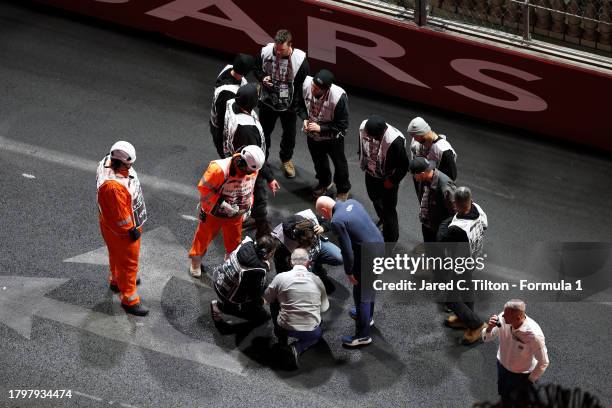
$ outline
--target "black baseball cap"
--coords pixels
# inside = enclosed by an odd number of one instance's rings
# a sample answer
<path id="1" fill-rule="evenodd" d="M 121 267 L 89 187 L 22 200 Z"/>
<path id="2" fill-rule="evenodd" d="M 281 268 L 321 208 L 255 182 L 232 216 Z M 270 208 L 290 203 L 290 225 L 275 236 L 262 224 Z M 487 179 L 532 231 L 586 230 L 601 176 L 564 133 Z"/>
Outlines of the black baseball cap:
<path id="1" fill-rule="evenodd" d="M 382 136 L 386 130 L 387 126 L 385 119 L 378 115 L 371 115 L 365 124 L 364 130 L 368 135 L 376 137 Z"/>
<path id="2" fill-rule="evenodd" d="M 334 80 L 334 76 L 332 72 L 328 70 L 324 69 L 322 69 L 314 76 L 313 80 L 316 85 L 320 88 L 326 90 L 330 88 Z"/>
<path id="3" fill-rule="evenodd" d="M 240 75 L 246 75 L 253 69 L 254 63 L 254 57 L 248 54 L 239 53 L 235 58 L 233 62 L 233 70 Z"/>
<path id="4" fill-rule="evenodd" d="M 434 169 L 436 167 L 436 163 L 427 159 L 423 157 L 416 157 L 410 162 L 409 167 L 411 173 L 415 174 L 419 174 L 424 172 L 430 170 Z"/>

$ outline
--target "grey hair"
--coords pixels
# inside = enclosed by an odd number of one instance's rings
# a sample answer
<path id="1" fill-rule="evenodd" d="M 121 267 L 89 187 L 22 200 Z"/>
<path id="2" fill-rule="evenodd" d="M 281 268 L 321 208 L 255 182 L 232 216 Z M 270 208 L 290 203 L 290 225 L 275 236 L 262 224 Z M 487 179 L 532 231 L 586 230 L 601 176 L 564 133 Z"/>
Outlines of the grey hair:
<path id="1" fill-rule="evenodd" d="M 505 310 L 506 308 L 510 309 L 522 311 L 524 313 L 526 310 L 526 306 L 525 302 L 519 299 L 512 299 L 505 303 L 504 308 Z"/>
<path id="2" fill-rule="evenodd" d="M 296 248 L 291 255 L 291 264 L 294 266 L 299 265 L 306 266 L 310 260 L 308 251 L 302 248 Z"/>
<path id="3" fill-rule="evenodd" d="M 292 41 L 292 34 L 289 30 L 285 29 L 279 29 L 275 35 L 274 40 L 275 44 L 282 44 L 287 42 L 291 43 Z"/>
<path id="4" fill-rule="evenodd" d="M 464 206 L 471 202 L 472 198 L 472 194 L 470 189 L 468 187 L 462 186 L 456 189 L 454 196 L 455 200 L 460 206 Z"/>

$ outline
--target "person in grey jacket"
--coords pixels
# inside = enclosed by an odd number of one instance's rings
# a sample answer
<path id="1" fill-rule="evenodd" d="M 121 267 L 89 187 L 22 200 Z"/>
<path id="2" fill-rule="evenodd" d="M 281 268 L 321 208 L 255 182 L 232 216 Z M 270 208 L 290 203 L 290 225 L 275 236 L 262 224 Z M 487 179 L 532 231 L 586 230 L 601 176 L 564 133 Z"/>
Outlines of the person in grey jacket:
<path id="1" fill-rule="evenodd" d="M 419 216 L 422 226 L 422 231 L 424 242 L 436 242 L 438 229 L 443 221 L 450 217 L 454 216 L 456 212 L 454 201 L 454 197 L 456 186 L 454 182 L 445 174 L 436 168 L 436 163 L 428 160 L 422 157 L 416 157 L 410 164 L 410 171 L 413 175 L 415 181 L 420 182 L 423 187 L 422 193 L 419 198 L 420 204 L 420 209 Z"/>

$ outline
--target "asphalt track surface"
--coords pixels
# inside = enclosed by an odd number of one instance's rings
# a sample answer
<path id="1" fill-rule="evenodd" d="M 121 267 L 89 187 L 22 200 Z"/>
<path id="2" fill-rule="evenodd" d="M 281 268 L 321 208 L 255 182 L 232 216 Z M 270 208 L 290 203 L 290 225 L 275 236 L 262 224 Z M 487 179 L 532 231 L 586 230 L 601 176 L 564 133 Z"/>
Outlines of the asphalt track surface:
<path id="1" fill-rule="evenodd" d="M 377 303 L 373 345 L 359 350 L 344 350 L 339 336 L 352 333 L 353 325 L 346 314 L 352 300 L 341 269 L 330 271 L 339 286 L 324 317 L 325 341 L 303 355 L 298 372 L 283 371 L 270 360 L 271 324 L 223 335 L 214 330 L 207 308 L 213 291 L 188 279 L 186 253 L 195 230 L 196 182 L 209 161 L 216 158 L 207 126 L 213 80 L 229 57 L 38 7 L 1 3 L 0 8 L 0 209 L 0 301 L 0 406 L 150 407 L 243 406 L 356 406 L 461 407 L 496 398 L 495 342 L 468 347 L 458 345 L 461 334 L 441 327 L 443 315 L 434 303 Z M 346 149 L 353 187 L 351 193 L 372 211 L 357 162 L 357 126 L 369 114 L 378 113 L 403 130 L 411 118 L 421 114 L 437 132 L 447 134 L 458 152 L 459 183 L 468 185 L 489 216 L 488 253 L 495 263 L 509 271 L 522 269 L 532 244 L 544 241 L 610 241 L 612 164 L 607 157 L 537 139 L 531 135 L 451 114 L 349 89 L 351 123 Z M 142 176 L 149 217 L 145 227 L 142 290 L 152 313 L 148 319 L 126 318 L 105 284 L 107 270 L 95 206 L 95 166 L 114 141 L 129 140 L 137 147 L 136 168 Z M 598 395 L 606 405 L 612 404 L 609 376 L 612 366 L 610 306 L 596 303 L 532 303 L 527 312 L 544 328 L 551 364 L 542 381 L 580 387 Z M 277 172 L 282 191 L 270 202 L 272 219 L 310 206 L 305 189 L 315 181 L 304 137 L 299 136 L 294 159 L 299 177 L 289 181 Z M 420 243 L 416 200 L 410 179 L 400 189 L 401 240 L 408 248 Z M 9 399 L 9 389 L 72 389 L 73 398 L 50 401 Z M 223 250 L 218 239 L 208 253 L 207 263 L 221 262 Z M 498 304 L 479 304 L 477 311 L 484 317 L 503 308 Z M 273 136 L 272 164 L 278 170 L 278 130 Z"/>

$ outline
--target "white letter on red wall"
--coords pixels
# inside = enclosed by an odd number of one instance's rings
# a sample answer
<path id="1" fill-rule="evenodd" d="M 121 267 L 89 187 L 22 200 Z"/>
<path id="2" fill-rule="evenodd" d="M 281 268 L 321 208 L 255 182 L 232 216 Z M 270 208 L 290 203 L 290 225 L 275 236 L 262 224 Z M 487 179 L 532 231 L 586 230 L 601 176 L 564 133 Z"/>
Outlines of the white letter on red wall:
<path id="1" fill-rule="evenodd" d="M 343 48 L 348 50 L 375 67 L 383 71 L 393 79 L 426 88 L 431 88 L 387 61 L 383 58 L 397 58 L 405 55 L 405 51 L 402 46 L 387 38 L 377 34 L 348 26 L 308 16 L 308 55 L 313 58 L 335 64 L 336 60 L 336 48 Z M 337 39 L 336 32 L 341 32 L 370 40 L 376 44 L 373 46 L 366 46 Z"/>
<path id="2" fill-rule="evenodd" d="M 263 45 L 273 41 L 273 39 L 246 14 L 230 0 L 176 0 L 148 12 L 146 14 L 172 21 L 185 17 L 189 17 L 236 29 L 244 32 L 258 44 Z M 226 19 L 203 13 L 199 11 L 214 5 L 229 18 Z"/>
<path id="3" fill-rule="evenodd" d="M 514 100 L 507 100 L 491 97 L 472 90 L 464 86 L 458 85 L 450 86 L 446 86 L 447 89 L 467 97 L 487 104 L 514 110 L 532 112 L 542 111 L 547 109 L 547 102 L 536 95 L 525 90 L 495 79 L 480 72 L 486 70 L 502 72 L 519 78 L 526 81 L 533 81 L 540 80 L 541 78 L 527 72 L 507 66 L 487 61 L 471 59 L 457 59 L 450 62 L 451 67 L 460 73 L 470 78 L 495 88 L 500 89 L 513 95 L 518 99 Z"/>

